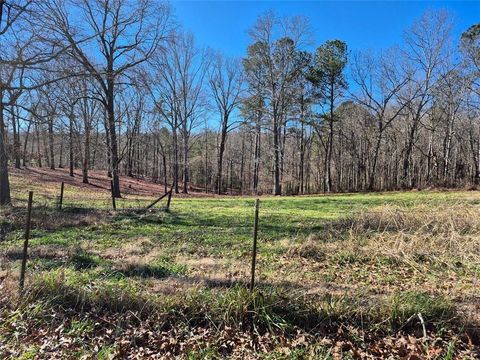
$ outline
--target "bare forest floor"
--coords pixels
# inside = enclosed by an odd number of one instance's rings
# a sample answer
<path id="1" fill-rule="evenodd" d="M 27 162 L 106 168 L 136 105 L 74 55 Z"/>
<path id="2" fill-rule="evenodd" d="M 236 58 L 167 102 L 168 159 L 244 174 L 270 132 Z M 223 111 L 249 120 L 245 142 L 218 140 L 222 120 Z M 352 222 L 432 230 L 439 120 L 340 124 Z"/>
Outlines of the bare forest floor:
<path id="1" fill-rule="evenodd" d="M 147 181 L 121 177 L 124 198 L 117 200 L 117 211 L 111 210 L 109 178 L 100 172 L 92 172 L 91 185 L 82 184 L 79 172 L 72 180 L 66 170 L 27 169 L 11 171 L 14 207 L 0 209 L 0 358 L 13 359 L 83 358 L 88 359 L 132 358 L 343 359 L 480 359 L 480 193 L 476 191 L 427 191 L 261 198 L 256 290 L 247 291 L 250 269 L 254 199 L 249 197 L 207 197 L 199 193 L 186 197 L 173 197 L 170 212 L 163 211 L 164 200 L 148 211 L 142 209 L 164 192 L 164 187 Z M 28 190 L 34 190 L 34 205 L 25 292 L 19 297 L 18 282 Z M 56 204 L 61 181 L 66 183 L 63 209 L 58 211 Z"/>

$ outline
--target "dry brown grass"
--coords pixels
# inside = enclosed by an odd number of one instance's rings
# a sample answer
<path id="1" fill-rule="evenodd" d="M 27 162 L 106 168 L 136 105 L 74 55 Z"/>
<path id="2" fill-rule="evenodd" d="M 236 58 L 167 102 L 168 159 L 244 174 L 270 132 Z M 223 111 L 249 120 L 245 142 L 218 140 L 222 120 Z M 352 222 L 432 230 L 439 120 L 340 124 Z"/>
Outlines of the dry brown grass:
<path id="1" fill-rule="evenodd" d="M 391 206 L 378 207 L 371 211 L 359 213 L 328 225 L 326 231 L 310 237 L 304 242 L 291 244 L 286 253 L 286 261 L 301 259 L 302 269 L 316 273 L 311 282 L 315 283 L 319 272 L 327 273 L 327 278 L 333 278 L 336 286 L 343 284 L 351 290 L 363 287 L 385 294 L 393 290 L 427 290 L 433 292 L 441 292 L 450 297 L 460 298 L 475 297 L 475 303 L 480 302 L 477 294 L 480 276 L 480 208 L 474 205 L 453 205 L 449 207 L 435 207 L 420 206 L 408 209 Z"/>
<path id="2" fill-rule="evenodd" d="M 365 244 L 362 249 L 372 255 L 383 255 L 403 258 L 425 256 L 446 260 L 454 258 L 461 261 L 470 261 L 480 264 L 480 209 L 477 205 L 463 205 L 444 207 L 421 206 L 406 210 L 398 207 L 390 206 L 385 206 L 369 212 L 360 213 L 348 220 L 348 231 L 347 242 L 358 245 L 358 239 L 367 238 Z"/>
<path id="3" fill-rule="evenodd" d="M 385 206 L 374 208 L 370 211 L 359 212 L 347 218 L 327 224 L 325 231 L 310 237 L 303 243 L 291 244 L 286 253 L 286 261 L 300 259 L 301 269 L 314 272 L 313 281 L 302 281 L 306 285 L 318 284 L 318 279 L 323 273 L 328 280 L 311 292 L 320 294 L 338 287 L 350 295 L 361 289 L 365 302 L 369 302 L 382 297 L 413 292 L 424 292 L 429 294 L 442 296 L 451 302 L 457 313 L 456 321 L 462 324 L 476 339 L 480 333 L 480 299 L 478 295 L 480 272 L 480 207 L 474 205 L 456 204 L 446 207 L 433 206 L 429 204 L 406 209 L 395 206 Z"/>
<path id="4" fill-rule="evenodd" d="M 299 257 L 319 261 L 324 260 L 327 256 L 340 251 L 366 255 L 370 257 L 381 256 L 399 260 L 427 258 L 445 261 L 451 260 L 472 263 L 480 266 L 480 207 L 473 205 L 457 204 L 447 207 L 435 207 L 425 205 L 407 209 L 396 206 L 384 206 L 375 208 L 370 211 L 356 213 L 349 217 L 327 224 L 325 231 L 316 235 L 310 235 L 306 241 L 288 246 L 287 257 Z"/>
<path id="5" fill-rule="evenodd" d="M 290 246 L 287 251 L 287 257 L 292 258 L 299 257 L 313 260 L 317 261 L 321 261 L 325 259 L 325 252 L 319 247 L 318 240 L 315 236 L 311 235 L 306 239 L 306 241 L 300 244 L 294 246 Z"/>
<path id="6" fill-rule="evenodd" d="M 417 231 L 428 232 L 433 234 L 458 233 L 463 234 L 476 233 L 480 233 L 480 222 L 478 221 L 480 213 L 480 207 L 475 205 L 459 204 L 453 204 L 449 206 L 441 206 L 423 205 L 410 208 L 404 208 L 397 206 L 382 206 L 363 212 L 359 212 L 353 217 L 349 218 L 350 228 L 361 230 L 388 231 L 394 231 L 398 232 L 403 231 Z"/>

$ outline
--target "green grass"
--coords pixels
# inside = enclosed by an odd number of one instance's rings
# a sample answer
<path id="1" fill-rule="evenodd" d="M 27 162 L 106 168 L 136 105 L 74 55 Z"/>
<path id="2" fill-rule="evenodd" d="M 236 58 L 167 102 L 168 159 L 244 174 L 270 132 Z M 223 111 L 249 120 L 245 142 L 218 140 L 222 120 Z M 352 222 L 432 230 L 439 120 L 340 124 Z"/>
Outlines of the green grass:
<path id="1" fill-rule="evenodd" d="M 198 199 L 173 198 L 171 214 L 161 213 L 142 215 L 121 211 L 113 216 L 105 207 L 103 217 L 112 219 L 105 224 L 85 226 L 78 228 L 67 228 L 52 232 L 34 228 L 32 235 L 32 245 L 52 244 L 69 246 L 91 242 L 96 247 L 109 247 L 123 244 L 140 236 L 149 236 L 157 243 L 172 245 L 182 244 L 192 252 L 200 251 L 223 256 L 239 254 L 247 249 L 251 239 L 254 198 Z M 361 194 L 328 196 L 311 196 L 286 199 L 282 198 L 266 197 L 261 199 L 260 220 L 260 228 L 261 246 L 286 238 L 304 238 L 311 234 L 319 234 L 327 221 L 344 217 L 356 212 L 360 212 L 386 204 L 403 206 L 407 208 L 420 204 L 441 204 L 458 202 L 459 193 L 420 192 L 410 193 Z M 10 240 L 21 240 L 22 230 L 9 235 Z M 465 203 L 475 203 L 478 199 L 466 200 Z M 68 201 L 64 211 L 69 212 Z M 92 206 L 86 202 L 84 206 Z M 460 193 L 461 198 L 465 195 Z"/>
<path id="2" fill-rule="evenodd" d="M 69 319 L 63 331 L 76 344 L 75 354 L 89 354 L 98 358 L 107 358 L 122 351 L 114 340 L 99 344 L 93 349 L 89 335 L 99 331 L 99 319 L 88 315 L 94 313 L 114 324 L 113 333 L 146 323 L 151 316 L 158 323 L 149 325 L 153 333 L 174 331 L 180 337 L 198 329 L 212 330 L 212 338 L 202 338 L 183 353 L 186 358 L 217 358 L 231 353 L 244 339 L 235 345 L 222 345 L 221 338 L 232 330 L 243 334 L 253 330 L 259 336 L 271 335 L 271 355 L 250 349 L 256 357 L 269 359 L 334 358 L 335 342 L 331 335 L 341 330 L 352 344 L 367 351 L 369 343 L 385 336 L 395 336 L 399 330 L 416 332 L 419 328 L 418 322 L 404 324 L 413 314 L 422 313 L 430 334 L 442 329 L 451 335 L 463 321 L 456 311 L 456 298 L 474 297 L 480 262 L 474 257 L 465 257 L 463 252 L 439 254 L 440 249 L 393 249 L 396 243 L 403 241 L 405 247 L 423 239 L 431 240 L 434 232 L 439 240 L 473 242 L 479 239 L 475 223 L 465 227 L 466 231 L 447 233 L 434 221 L 428 229 L 376 228 L 376 221 L 355 228 L 355 222 L 365 214 L 376 214 L 388 207 L 429 217 L 428 211 L 461 205 L 475 212 L 480 196 L 477 192 L 431 192 L 427 191 L 287 197 L 261 197 L 258 247 L 257 288 L 252 294 L 246 288 L 250 270 L 254 197 L 172 198 L 171 212 L 157 210 L 146 212 L 137 209 L 153 199 L 143 196 L 128 196 L 117 203 L 118 211 L 113 213 L 108 195 L 67 187 L 63 211 L 55 209 L 55 189 L 42 190 L 38 184 L 28 183 L 36 192 L 30 246 L 25 300 L 10 305 L 0 316 L 0 338 L 15 348 L 25 338 L 33 323 L 49 329 L 55 321 L 50 314 L 57 313 Z M 5 271 L 14 279 L 20 265 L 19 254 L 22 248 L 24 210 L 26 195 L 20 189 L 23 179 L 15 177 L 15 209 L 0 209 L 1 251 L 7 255 L 0 264 L 0 271 Z M 441 347 L 445 358 L 456 356 L 462 349 L 451 337 Z M 39 350 L 33 340 L 18 356 L 34 358 Z M 309 338 L 295 345 L 296 334 Z M 289 343 L 290 351 L 282 350 L 281 340 Z M 334 341 L 327 344 L 320 341 L 323 335 Z M 346 359 L 352 354 L 347 350 L 342 350 Z M 174 352 L 180 351 L 177 345 L 170 344 Z"/>

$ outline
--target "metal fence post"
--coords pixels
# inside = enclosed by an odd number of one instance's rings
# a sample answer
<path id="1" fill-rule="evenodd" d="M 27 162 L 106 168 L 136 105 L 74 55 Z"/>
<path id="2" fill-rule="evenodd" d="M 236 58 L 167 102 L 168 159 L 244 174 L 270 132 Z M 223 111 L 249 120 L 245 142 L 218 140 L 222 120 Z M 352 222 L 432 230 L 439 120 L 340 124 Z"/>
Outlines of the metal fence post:
<path id="1" fill-rule="evenodd" d="M 25 238 L 24 242 L 22 262 L 21 269 L 19 285 L 20 285 L 20 293 L 23 292 L 25 277 L 28 253 L 28 243 L 30 235 L 31 217 L 33 198 L 33 191 L 29 191 L 29 197 L 27 210 L 27 214 L 25 228 Z"/>
<path id="2" fill-rule="evenodd" d="M 256 263 L 257 247 L 258 227 L 259 209 L 259 205 L 260 201 L 257 197 L 255 204 L 254 225 L 253 238 L 252 261 L 251 268 L 251 275 L 250 290 L 253 291 L 255 284 L 255 275 Z"/>

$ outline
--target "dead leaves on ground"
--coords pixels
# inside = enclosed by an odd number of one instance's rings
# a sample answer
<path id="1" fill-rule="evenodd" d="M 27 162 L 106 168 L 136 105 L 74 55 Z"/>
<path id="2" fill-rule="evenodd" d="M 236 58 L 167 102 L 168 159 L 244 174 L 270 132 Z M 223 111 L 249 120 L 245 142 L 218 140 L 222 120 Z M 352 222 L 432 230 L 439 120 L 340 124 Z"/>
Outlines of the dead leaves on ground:
<path id="1" fill-rule="evenodd" d="M 146 359 L 201 358 L 257 359 L 268 355 L 275 359 L 295 358 L 304 359 L 320 359 L 324 358 L 343 359 L 442 359 L 451 353 L 451 359 L 480 359 L 479 348 L 467 334 L 463 333 L 459 336 L 450 330 L 436 333 L 430 332 L 425 340 L 422 335 L 413 331 L 387 335 L 350 327 L 341 326 L 336 329 L 331 328 L 320 333 L 309 333 L 299 330 L 292 334 L 286 334 L 269 332 L 261 333 L 228 327 L 218 329 L 211 327 L 170 326 L 154 315 L 142 321 L 134 312 L 97 314 L 91 313 L 74 313 L 62 312 L 58 309 L 40 310 L 32 305 L 28 312 L 21 314 L 3 306 L 0 315 L 0 358 L 15 358 L 26 353 L 37 359 L 63 359 L 68 358 L 91 359 Z"/>

